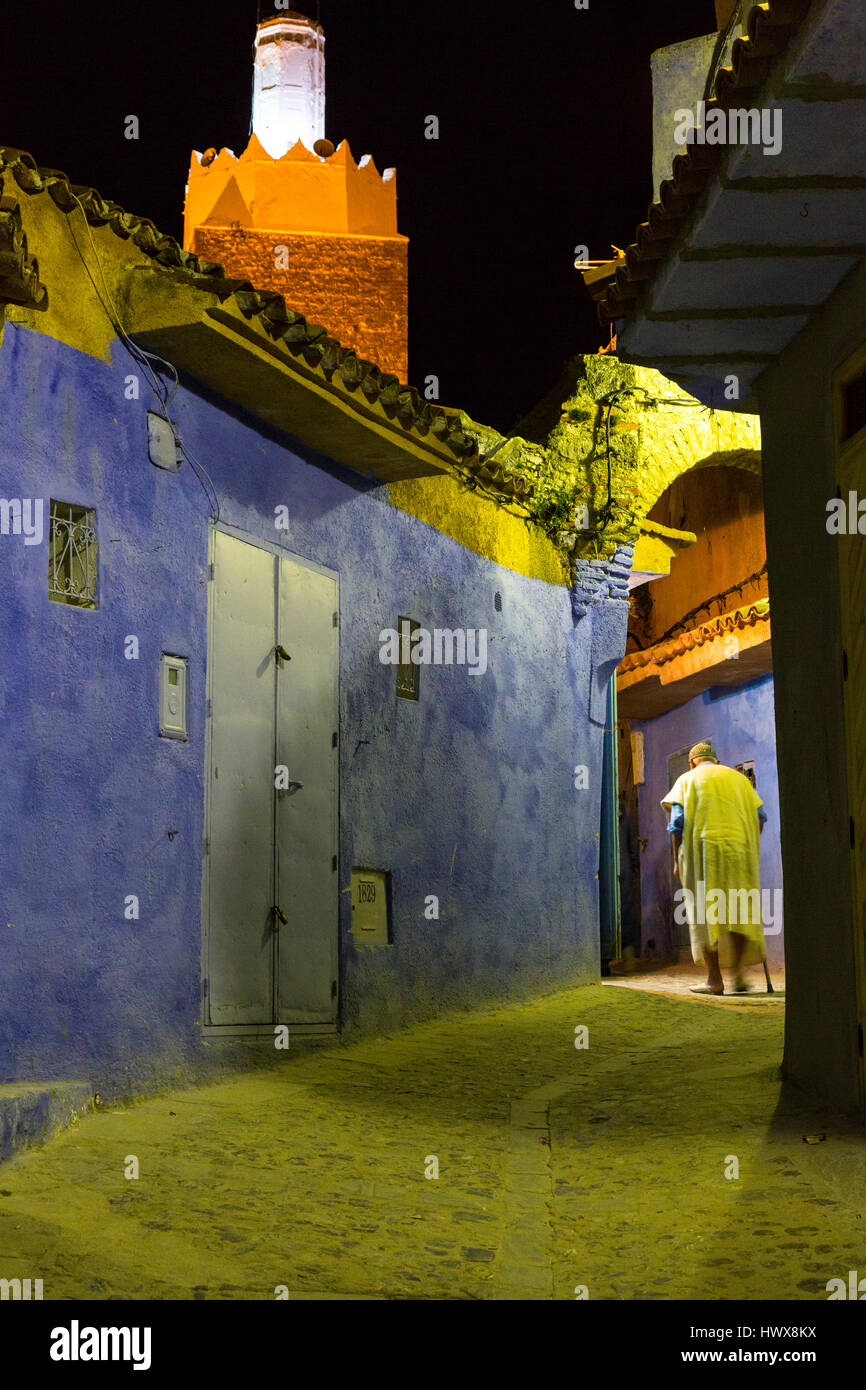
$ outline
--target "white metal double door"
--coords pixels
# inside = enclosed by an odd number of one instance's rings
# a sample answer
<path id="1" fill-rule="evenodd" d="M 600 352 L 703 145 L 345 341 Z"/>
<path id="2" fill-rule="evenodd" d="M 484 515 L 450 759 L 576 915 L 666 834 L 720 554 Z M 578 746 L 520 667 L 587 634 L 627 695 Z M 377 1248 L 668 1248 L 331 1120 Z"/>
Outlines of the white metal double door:
<path id="1" fill-rule="evenodd" d="M 334 575 L 216 528 L 213 533 L 209 626 L 209 716 L 205 882 L 205 1018 L 209 1026 L 253 1031 L 275 1023 L 332 1025 L 337 1015 L 337 871 L 338 588 Z"/>

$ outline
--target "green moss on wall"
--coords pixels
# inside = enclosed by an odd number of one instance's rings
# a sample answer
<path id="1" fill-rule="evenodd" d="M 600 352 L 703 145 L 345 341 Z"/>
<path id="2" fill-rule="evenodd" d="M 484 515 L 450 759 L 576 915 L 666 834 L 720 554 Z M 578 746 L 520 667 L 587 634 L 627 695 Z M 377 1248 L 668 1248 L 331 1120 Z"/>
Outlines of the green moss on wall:
<path id="1" fill-rule="evenodd" d="M 654 370 L 623 363 L 612 355 L 594 355 L 570 359 L 554 389 L 522 422 L 514 436 L 504 439 L 463 416 L 464 428 L 478 440 L 480 451 L 533 484 L 526 511 L 559 548 L 575 557 L 610 557 L 620 544 L 635 544 L 641 523 L 658 498 L 676 478 L 695 467 L 732 463 L 758 473 L 760 466 L 760 433 L 757 417 L 709 409 Z"/>

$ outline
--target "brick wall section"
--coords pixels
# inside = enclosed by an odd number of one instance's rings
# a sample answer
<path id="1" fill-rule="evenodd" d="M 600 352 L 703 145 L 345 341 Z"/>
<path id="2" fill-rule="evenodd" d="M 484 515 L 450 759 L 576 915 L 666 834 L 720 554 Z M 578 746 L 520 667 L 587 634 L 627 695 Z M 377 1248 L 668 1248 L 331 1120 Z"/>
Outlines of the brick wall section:
<path id="1" fill-rule="evenodd" d="M 576 621 L 585 616 L 590 607 L 600 600 L 607 599 L 628 601 L 629 596 L 628 585 L 635 548 L 628 544 L 620 544 L 610 560 L 580 558 L 576 560 L 571 598 L 573 614 Z"/>
<path id="2" fill-rule="evenodd" d="M 403 238 L 383 238 L 343 235 L 264 232 L 240 228 L 198 227 L 193 234 L 192 250 L 204 259 L 223 265 L 228 276 L 247 279 L 258 289 L 281 292 L 290 308 L 303 314 L 309 322 L 323 325 L 344 346 L 356 349 L 359 356 L 406 381 L 408 369 L 407 319 L 408 309 L 408 241 Z M 275 269 L 275 246 L 289 247 L 289 269 Z"/>

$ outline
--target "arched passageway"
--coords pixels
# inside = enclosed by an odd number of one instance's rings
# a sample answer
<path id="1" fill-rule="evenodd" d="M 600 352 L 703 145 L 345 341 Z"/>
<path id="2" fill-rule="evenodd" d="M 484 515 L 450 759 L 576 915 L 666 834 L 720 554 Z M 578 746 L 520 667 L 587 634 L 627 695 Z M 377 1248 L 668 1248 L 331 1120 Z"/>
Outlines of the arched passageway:
<path id="1" fill-rule="evenodd" d="M 760 845 L 766 953 L 778 989 L 784 966 L 784 928 L 769 596 L 759 455 L 751 451 L 709 455 L 676 474 L 650 506 L 642 521 L 632 569 L 626 654 L 617 669 L 617 748 L 620 898 L 620 959 L 625 967 L 691 960 L 688 928 L 677 906 L 670 837 L 659 802 L 688 764 L 688 749 L 701 739 L 713 742 L 721 762 L 737 768 L 754 784 L 764 803 L 767 821 Z M 761 968 L 751 973 L 752 989 L 766 988 Z M 660 480 L 671 471 L 659 469 Z"/>

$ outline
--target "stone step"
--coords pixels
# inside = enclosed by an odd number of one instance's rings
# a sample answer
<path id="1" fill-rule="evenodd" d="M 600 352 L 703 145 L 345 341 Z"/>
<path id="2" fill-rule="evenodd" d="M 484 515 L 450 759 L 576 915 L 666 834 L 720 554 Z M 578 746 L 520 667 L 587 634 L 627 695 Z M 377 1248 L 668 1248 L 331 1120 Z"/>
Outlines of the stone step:
<path id="1" fill-rule="evenodd" d="M 80 1114 L 91 1109 L 94 1091 L 90 1082 L 75 1080 L 47 1082 L 0 1083 L 0 1163 L 33 1144 L 42 1142 L 70 1124 Z"/>

